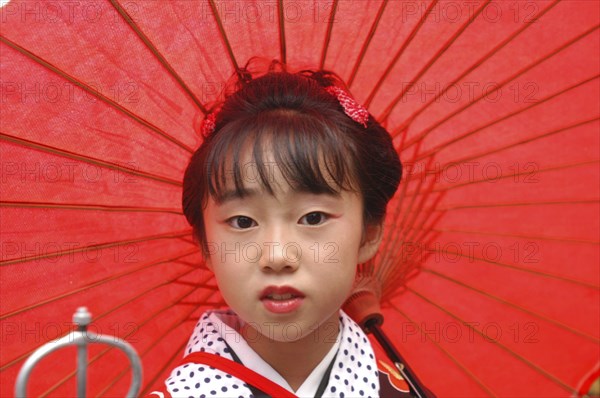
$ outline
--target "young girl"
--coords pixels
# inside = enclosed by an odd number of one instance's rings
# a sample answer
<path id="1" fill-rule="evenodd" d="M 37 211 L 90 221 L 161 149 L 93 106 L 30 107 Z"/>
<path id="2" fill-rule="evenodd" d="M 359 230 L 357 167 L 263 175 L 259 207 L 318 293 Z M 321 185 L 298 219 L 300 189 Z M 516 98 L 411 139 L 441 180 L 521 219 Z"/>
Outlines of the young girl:
<path id="1" fill-rule="evenodd" d="M 167 380 L 163 391 L 154 392 L 150 396 L 197 397 L 394 397 L 411 395 L 391 385 L 387 375 L 379 372 L 372 348 L 360 327 L 340 309 L 352 291 L 357 265 L 374 257 L 381 241 L 386 205 L 397 189 L 401 175 L 401 165 L 389 135 L 345 90 L 340 79 L 327 71 L 289 73 L 284 70 L 274 70 L 273 66 L 267 74 L 255 78 L 245 69 L 240 72 L 236 91 L 227 97 L 221 107 L 204 120 L 202 130 L 205 139 L 191 160 L 184 177 L 183 210 L 201 245 L 206 265 L 214 274 L 220 290 L 230 309 L 206 312 L 197 323 L 185 351 L 184 359 Z"/>

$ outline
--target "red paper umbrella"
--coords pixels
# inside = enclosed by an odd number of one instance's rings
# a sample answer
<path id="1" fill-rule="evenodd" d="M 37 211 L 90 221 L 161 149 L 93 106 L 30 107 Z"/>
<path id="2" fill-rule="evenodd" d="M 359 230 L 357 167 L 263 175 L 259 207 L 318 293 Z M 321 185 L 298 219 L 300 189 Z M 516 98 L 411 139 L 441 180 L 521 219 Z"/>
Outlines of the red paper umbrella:
<path id="1" fill-rule="evenodd" d="M 81 2 L 1 1 L 1 53 L 1 313 L 0 396 L 11 396 L 16 375 L 23 362 L 39 345 L 67 334 L 72 311 L 85 304 L 95 316 L 90 331 L 126 338 L 139 352 L 144 366 L 143 393 L 160 384 L 179 357 L 200 312 L 224 304 L 180 210 L 182 173 L 191 154 L 201 141 L 196 129 L 234 69 L 255 56 L 282 60 L 294 68 L 324 68 L 336 71 L 348 84 L 354 96 L 392 132 L 407 173 L 388 211 L 386 238 L 374 262 L 361 268 L 361 278 L 370 279 L 383 305 L 385 331 L 425 384 L 439 396 L 570 396 L 589 391 L 600 372 L 599 221 L 599 1 L 279 1 L 166 2 L 113 0 Z M 130 380 L 125 356 L 99 345 L 90 352 L 89 393 L 95 396 L 123 395 Z M 34 370 L 29 390 L 33 396 L 70 396 L 75 392 L 75 352 L 68 349 L 45 360 Z"/>

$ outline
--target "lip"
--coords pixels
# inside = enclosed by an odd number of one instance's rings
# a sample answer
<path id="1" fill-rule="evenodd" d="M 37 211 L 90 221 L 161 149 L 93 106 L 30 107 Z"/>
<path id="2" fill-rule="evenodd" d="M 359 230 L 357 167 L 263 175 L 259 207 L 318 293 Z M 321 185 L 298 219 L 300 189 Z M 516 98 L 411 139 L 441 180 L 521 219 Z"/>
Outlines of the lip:
<path id="1" fill-rule="evenodd" d="M 293 312 L 301 306 L 304 300 L 305 295 L 300 291 L 290 286 L 269 286 L 263 290 L 260 296 L 260 299 L 267 311 L 276 314 L 285 314 Z M 276 294 L 280 295 L 287 294 L 292 294 L 291 298 L 283 300 L 276 300 L 268 297 L 271 294 Z"/>
<path id="2" fill-rule="evenodd" d="M 305 297 L 304 293 L 290 286 L 284 285 L 286 286 L 269 286 L 262 290 L 259 298 L 262 300 L 267 298 L 271 294 L 275 294 L 279 295 L 290 294 L 295 297 L 301 298 Z"/>

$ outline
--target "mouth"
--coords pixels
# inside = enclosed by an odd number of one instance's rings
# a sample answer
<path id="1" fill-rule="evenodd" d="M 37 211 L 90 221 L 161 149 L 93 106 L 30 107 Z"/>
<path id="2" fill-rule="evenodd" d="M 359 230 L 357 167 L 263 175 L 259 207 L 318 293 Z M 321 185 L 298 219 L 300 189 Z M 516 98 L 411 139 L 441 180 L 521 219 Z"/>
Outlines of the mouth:
<path id="1" fill-rule="evenodd" d="M 297 298 L 303 298 L 306 296 L 302 292 L 292 287 L 288 286 L 268 286 L 261 292 L 260 297 L 261 301 L 266 299 L 271 300 L 278 300 L 283 301 L 292 299 Z"/>
<path id="2" fill-rule="evenodd" d="M 266 309 L 270 312 L 277 314 L 281 314 L 293 312 L 301 306 L 305 297 L 304 293 L 296 289 L 289 286 L 270 286 L 265 288 L 260 295 L 260 299 Z"/>

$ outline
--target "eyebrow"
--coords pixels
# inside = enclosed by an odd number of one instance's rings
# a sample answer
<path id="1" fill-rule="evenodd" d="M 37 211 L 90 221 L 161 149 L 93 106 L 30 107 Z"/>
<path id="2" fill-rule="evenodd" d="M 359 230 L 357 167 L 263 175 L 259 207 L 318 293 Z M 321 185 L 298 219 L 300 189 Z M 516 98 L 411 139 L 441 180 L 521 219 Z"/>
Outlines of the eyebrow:
<path id="1" fill-rule="evenodd" d="M 255 189 L 250 188 L 248 189 L 244 188 L 239 190 L 227 190 L 220 195 L 218 195 L 215 199 L 218 205 L 222 205 L 233 200 L 242 199 L 246 197 L 254 197 L 258 196 L 262 193 Z M 341 197 L 341 192 L 332 192 L 334 193 L 326 192 L 314 192 L 307 189 L 297 189 L 298 192 L 303 194 L 322 195 L 329 196 L 335 198 Z"/>
<path id="2" fill-rule="evenodd" d="M 227 190 L 220 195 L 218 195 L 215 199 L 218 205 L 223 205 L 224 203 L 250 196 L 251 197 L 256 196 L 260 193 L 255 189 L 241 189 L 239 190 Z"/>

